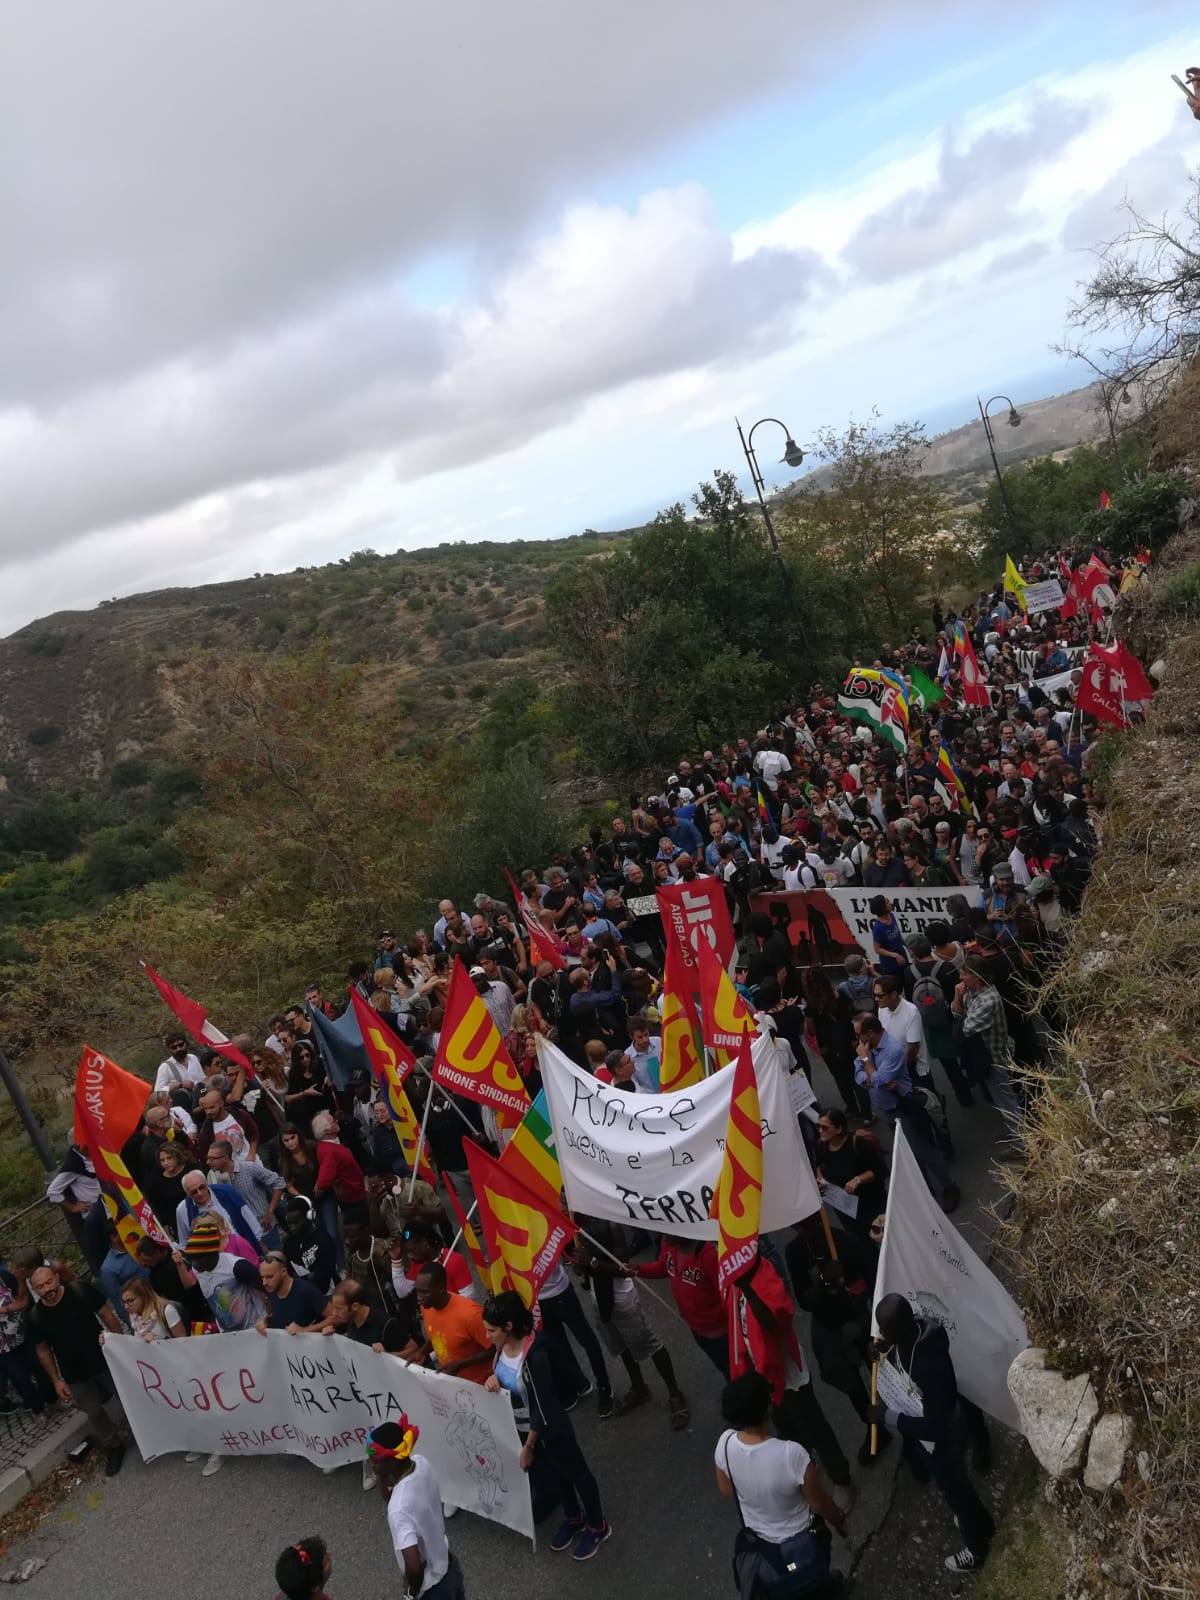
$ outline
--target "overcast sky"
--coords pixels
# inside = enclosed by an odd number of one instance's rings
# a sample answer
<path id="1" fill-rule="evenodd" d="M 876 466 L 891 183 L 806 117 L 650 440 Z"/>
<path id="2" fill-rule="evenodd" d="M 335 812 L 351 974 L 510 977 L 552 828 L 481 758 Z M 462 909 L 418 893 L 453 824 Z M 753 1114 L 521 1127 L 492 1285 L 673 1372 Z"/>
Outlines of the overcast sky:
<path id="1" fill-rule="evenodd" d="M 978 390 L 1024 398 L 1078 381 L 1049 355 L 1089 245 L 1113 232 L 1125 192 L 1153 211 L 1179 207 L 1200 135 L 1169 75 L 1200 57 L 1193 5 L 1153 0 L 976 9 L 941 0 L 833 5 L 805 0 L 472 1 L 422 8 L 389 0 L 261 0 L 167 7 L 158 0 L 11 0 L 0 68 L 0 634 L 48 612 L 122 593 L 311 565 L 369 545 L 382 551 L 459 539 L 542 537 L 619 524 L 685 494 L 717 465 L 740 466 L 733 417 L 782 416 L 801 441 L 870 411 L 963 422 Z"/>

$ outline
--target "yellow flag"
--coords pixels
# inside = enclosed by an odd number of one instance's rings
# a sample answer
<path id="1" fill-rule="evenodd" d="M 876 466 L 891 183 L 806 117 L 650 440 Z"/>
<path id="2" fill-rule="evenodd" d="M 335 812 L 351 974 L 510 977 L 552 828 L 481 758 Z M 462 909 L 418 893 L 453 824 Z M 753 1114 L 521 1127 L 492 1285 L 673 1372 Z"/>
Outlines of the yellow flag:
<path id="1" fill-rule="evenodd" d="M 1019 573 L 1011 557 L 1006 555 L 1004 582 L 1005 591 L 1013 595 L 1024 608 L 1026 582 Z"/>

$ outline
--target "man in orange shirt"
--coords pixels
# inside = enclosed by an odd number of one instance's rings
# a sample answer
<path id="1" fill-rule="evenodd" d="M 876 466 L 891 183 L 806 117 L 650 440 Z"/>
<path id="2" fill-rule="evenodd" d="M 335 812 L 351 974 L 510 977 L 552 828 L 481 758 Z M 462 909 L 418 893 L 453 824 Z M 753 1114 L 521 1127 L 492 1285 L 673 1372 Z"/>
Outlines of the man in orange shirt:
<path id="1" fill-rule="evenodd" d="M 416 1294 L 425 1330 L 425 1341 L 412 1358 L 418 1364 L 424 1364 L 431 1352 L 436 1358 L 438 1370 L 483 1384 L 492 1371 L 493 1351 L 485 1333 L 481 1307 L 477 1302 L 448 1290 L 446 1269 L 438 1262 L 428 1262 L 422 1266 L 416 1281 Z"/>

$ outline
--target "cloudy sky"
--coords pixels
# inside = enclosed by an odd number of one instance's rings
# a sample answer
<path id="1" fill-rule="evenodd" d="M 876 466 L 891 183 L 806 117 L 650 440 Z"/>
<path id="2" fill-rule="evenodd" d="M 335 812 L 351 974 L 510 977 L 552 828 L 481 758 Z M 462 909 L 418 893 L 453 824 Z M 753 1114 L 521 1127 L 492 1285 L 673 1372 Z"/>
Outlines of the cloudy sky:
<path id="1" fill-rule="evenodd" d="M 1181 203 L 1200 135 L 1169 75 L 1200 58 L 1193 5 L 1166 0 L 1011 1 L 983 12 L 944 0 L 829 5 L 811 0 L 470 1 L 425 8 L 388 0 L 216 0 L 182 8 L 151 0 L 14 0 L 8 12 L 0 97 L 0 634 L 50 611 L 144 589 L 295 568 L 371 546 L 382 551 L 459 539 L 541 537 L 627 523 L 684 494 L 715 466 L 740 464 L 733 417 L 783 416 L 801 442 L 872 408 L 945 426 L 968 419 L 977 390 L 1029 399 L 1079 381 L 1051 357 L 1071 290 L 1126 192 L 1156 212 Z"/>

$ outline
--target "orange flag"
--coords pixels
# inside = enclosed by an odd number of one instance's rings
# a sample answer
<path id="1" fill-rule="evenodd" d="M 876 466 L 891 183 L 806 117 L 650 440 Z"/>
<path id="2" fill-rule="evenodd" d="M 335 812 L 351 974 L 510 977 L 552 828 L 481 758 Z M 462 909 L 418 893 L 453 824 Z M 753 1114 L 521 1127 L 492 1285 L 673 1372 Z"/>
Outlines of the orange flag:
<path id="1" fill-rule="evenodd" d="M 705 1044 L 716 1051 L 718 1064 L 722 1066 L 732 1060 L 744 1035 L 752 1035 L 758 1030 L 754 1015 L 737 990 L 727 971 L 706 941 L 699 939 L 695 945 L 699 968 L 702 1024 Z"/>
<path id="2" fill-rule="evenodd" d="M 681 961 L 675 942 L 668 940 L 662 992 L 660 999 L 661 1030 L 660 1051 L 660 1091 L 665 1092 L 685 1088 L 701 1081 L 704 1076 L 703 1062 L 696 1035 L 696 1016 L 693 997 L 681 971 Z"/>
<path id="3" fill-rule="evenodd" d="M 492 1268 L 493 1293 L 498 1289 L 501 1273 L 530 1308 L 561 1256 L 564 1249 L 579 1230 L 561 1211 L 536 1197 L 472 1140 L 464 1139 L 463 1144 Z"/>
<path id="4" fill-rule="evenodd" d="M 394 1132 L 410 1171 L 415 1167 L 419 1177 L 431 1184 L 436 1183 L 436 1176 L 420 1137 L 420 1124 L 402 1084 L 416 1063 L 412 1053 L 353 986 L 350 991 L 351 1005 L 359 1025 L 365 1051 L 387 1103 Z"/>
<path id="5" fill-rule="evenodd" d="M 490 1287 L 494 1273 L 468 1216 L 464 1211 L 452 1184 L 447 1180 L 443 1180 L 443 1192 L 458 1223 L 462 1236 L 462 1240 L 485 1285 Z"/>
<path id="6" fill-rule="evenodd" d="M 98 1181 L 116 1194 L 136 1220 L 144 1233 L 162 1243 L 168 1242 L 165 1231 L 124 1163 L 120 1150 L 141 1124 L 151 1085 L 85 1045 L 77 1069 L 74 1098 L 74 1141 L 90 1155 Z"/>
<path id="7" fill-rule="evenodd" d="M 530 1099 L 521 1076 L 507 1053 L 494 1022 L 460 958 L 455 958 L 432 1075 L 442 1087 L 514 1116 L 510 1120 L 519 1122 L 529 1108 Z"/>
<path id="8" fill-rule="evenodd" d="M 724 1155 L 710 1214 L 718 1223 L 718 1285 L 723 1295 L 756 1264 L 758 1252 L 763 1180 L 762 1128 L 757 1083 L 749 1033 L 741 1036 L 733 1079 Z"/>

